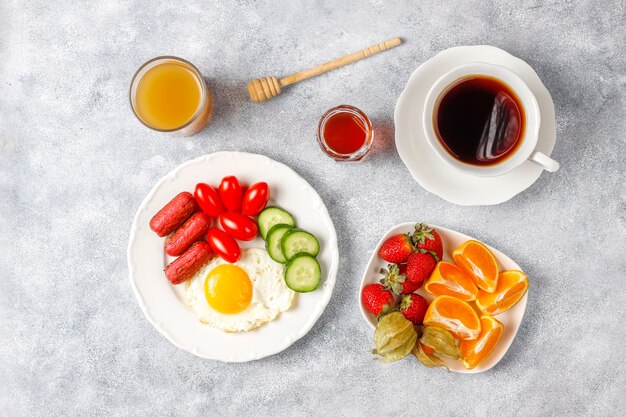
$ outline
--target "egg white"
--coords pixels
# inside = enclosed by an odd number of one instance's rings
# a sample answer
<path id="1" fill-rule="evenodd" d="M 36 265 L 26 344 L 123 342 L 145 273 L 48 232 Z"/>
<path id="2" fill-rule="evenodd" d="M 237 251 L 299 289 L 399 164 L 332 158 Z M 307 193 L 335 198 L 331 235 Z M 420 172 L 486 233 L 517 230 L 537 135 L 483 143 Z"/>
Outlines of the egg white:
<path id="1" fill-rule="evenodd" d="M 217 256 L 213 259 L 187 282 L 185 290 L 185 302 L 195 313 L 200 322 L 211 327 L 227 332 L 244 332 L 252 330 L 275 319 L 279 314 L 289 309 L 296 293 L 288 288 L 284 281 L 284 266 L 272 260 L 264 249 L 254 248 L 242 249 L 241 259 L 233 264 L 245 270 L 252 282 L 253 292 L 251 303 L 244 311 L 234 314 L 223 314 L 213 309 L 208 303 L 205 296 L 204 285 L 207 276 L 214 268 L 227 262 Z"/>

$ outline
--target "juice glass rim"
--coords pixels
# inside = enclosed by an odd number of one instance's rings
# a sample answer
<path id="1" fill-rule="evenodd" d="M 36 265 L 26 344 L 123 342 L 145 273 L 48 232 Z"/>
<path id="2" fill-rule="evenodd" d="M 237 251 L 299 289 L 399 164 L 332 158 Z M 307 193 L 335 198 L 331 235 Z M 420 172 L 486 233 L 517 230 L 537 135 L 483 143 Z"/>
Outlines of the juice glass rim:
<path id="1" fill-rule="evenodd" d="M 357 160 L 365 155 L 371 147 L 373 140 L 373 131 L 371 121 L 363 111 L 356 107 L 349 105 L 344 104 L 331 108 L 322 115 L 318 124 L 317 135 L 318 142 L 325 154 L 338 161 L 350 161 Z M 345 154 L 336 152 L 327 145 L 324 135 L 324 129 L 328 120 L 334 115 L 343 112 L 350 113 L 361 121 L 366 129 L 366 136 L 362 146 L 357 150 L 351 153 Z"/>
<path id="2" fill-rule="evenodd" d="M 155 57 L 143 63 L 135 72 L 131 80 L 129 91 L 129 99 L 132 111 L 136 118 L 145 126 L 152 130 L 167 133 L 180 131 L 188 126 L 198 119 L 207 103 L 208 96 L 206 83 L 200 71 L 190 62 L 180 57 L 169 55 L 164 55 Z M 177 61 L 188 65 L 192 70 L 200 83 L 202 100 L 200 105 L 190 120 L 184 124 L 176 128 L 170 129 L 160 129 L 149 125 L 142 120 L 137 113 L 133 99 L 133 87 L 140 81 L 136 79 L 144 68 L 158 60 L 164 60 Z"/>

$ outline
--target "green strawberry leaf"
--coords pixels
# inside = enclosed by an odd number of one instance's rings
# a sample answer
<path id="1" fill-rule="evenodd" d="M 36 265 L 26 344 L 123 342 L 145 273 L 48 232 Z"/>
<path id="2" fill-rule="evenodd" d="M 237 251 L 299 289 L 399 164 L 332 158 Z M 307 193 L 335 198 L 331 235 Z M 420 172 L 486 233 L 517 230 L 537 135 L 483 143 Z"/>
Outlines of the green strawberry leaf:
<path id="1" fill-rule="evenodd" d="M 415 226 L 415 230 L 412 236 L 412 242 L 416 245 L 420 244 L 424 244 L 426 239 L 431 240 L 435 240 L 433 233 L 434 229 L 429 227 L 429 226 L 418 222 Z"/>

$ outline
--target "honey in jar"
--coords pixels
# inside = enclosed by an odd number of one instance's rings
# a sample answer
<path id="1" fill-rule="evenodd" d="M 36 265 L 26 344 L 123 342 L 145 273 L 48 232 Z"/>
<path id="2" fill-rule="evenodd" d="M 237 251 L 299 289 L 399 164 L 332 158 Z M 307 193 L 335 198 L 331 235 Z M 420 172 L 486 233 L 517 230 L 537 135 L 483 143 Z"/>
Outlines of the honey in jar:
<path id="1" fill-rule="evenodd" d="M 352 106 L 342 105 L 331 109 L 324 114 L 320 120 L 318 127 L 318 141 L 323 151 L 329 156 L 337 161 L 357 161 L 362 159 L 367 153 L 371 146 L 373 139 L 373 133 L 371 123 L 369 119 L 362 111 Z"/>

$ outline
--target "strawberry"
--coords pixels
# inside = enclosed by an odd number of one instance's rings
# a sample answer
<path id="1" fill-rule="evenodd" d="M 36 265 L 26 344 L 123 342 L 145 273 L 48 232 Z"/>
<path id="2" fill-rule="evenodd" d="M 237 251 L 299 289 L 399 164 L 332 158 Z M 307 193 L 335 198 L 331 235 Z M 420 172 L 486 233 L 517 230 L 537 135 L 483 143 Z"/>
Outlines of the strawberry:
<path id="1" fill-rule="evenodd" d="M 362 303 L 369 312 L 378 317 L 391 311 L 392 311 L 395 306 L 395 300 L 391 291 L 387 290 L 382 284 L 375 283 L 367 285 L 363 288 L 361 296 Z"/>
<path id="2" fill-rule="evenodd" d="M 405 273 L 407 266 L 406 264 L 396 265 L 398 264 L 389 264 L 387 269 L 381 269 L 380 273 L 385 277 L 379 281 L 384 285 L 386 289 L 390 289 L 395 295 L 411 293 L 418 289 L 419 286 L 415 283 L 406 279 Z"/>
<path id="3" fill-rule="evenodd" d="M 413 293 L 404 296 L 400 305 L 400 310 L 405 317 L 415 325 L 421 325 L 429 305 L 426 299 L 420 295 Z"/>
<path id="4" fill-rule="evenodd" d="M 435 253 L 421 249 L 409 255 L 408 260 L 406 274 L 406 279 L 413 282 L 418 285 L 418 289 L 423 284 L 424 280 L 428 278 L 435 268 L 437 261 Z"/>
<path id="5" fill-rule="evenodd" d="M 443 257 L 443 246 L 441 238 L 437 231 L 425 224 L 417 223 L 414 232 L 411 236 L 412 243 L 414 244 L 416 249 L 422 249 L 434 252 L 440 261 Z"/>
<path id="6" fill-rule="evenodd" d="M 415 250 L 411 240 L 411 236 L 407 234 L 399 234 L 391 237 L 386 240 L 381 247 L 378 254 L 381 258 L 390 263 L 399 264 L 405 262 L 410 254 Z"/>

